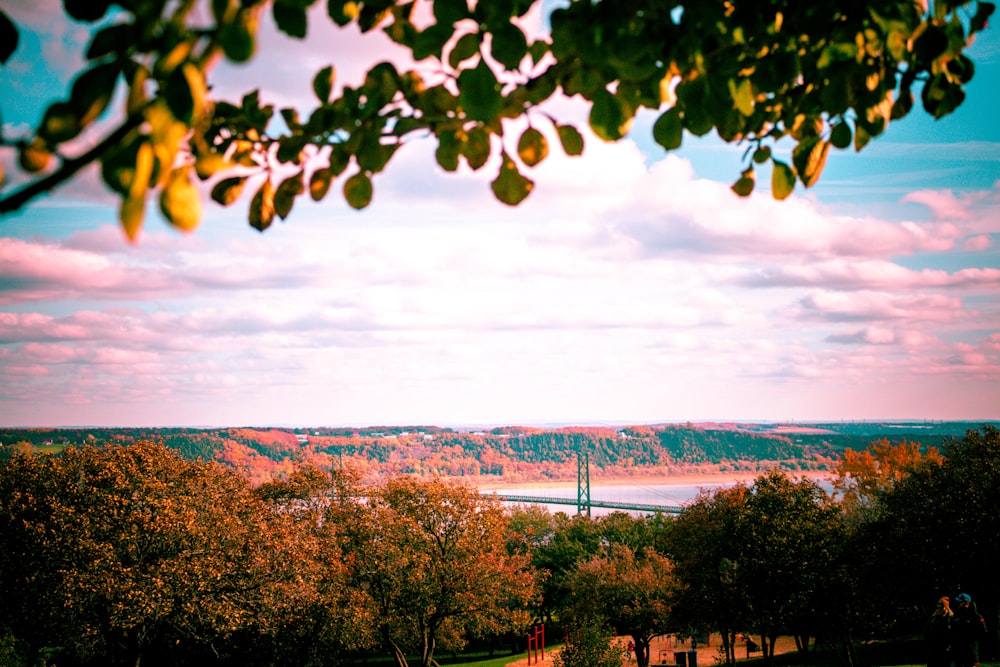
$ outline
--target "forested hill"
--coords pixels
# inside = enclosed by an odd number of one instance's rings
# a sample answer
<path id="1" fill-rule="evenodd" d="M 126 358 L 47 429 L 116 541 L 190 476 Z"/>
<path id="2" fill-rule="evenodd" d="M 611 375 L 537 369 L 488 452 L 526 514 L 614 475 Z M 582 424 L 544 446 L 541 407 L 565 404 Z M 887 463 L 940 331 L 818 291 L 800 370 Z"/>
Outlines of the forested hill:
<path id="1" fill-rule="evenodd" d="M 416 426 L 391 426 L 356 428 L 224 428 L 220 429 L 144 428 L 0 429 L 0 455 L 6 458 L 19 449 L 58 450 L 68 445 L 159 440 L 191 459 L 217 460 L 244 471 L 257 483 L 285 475 L 299 464 L 307 463 L 326 468 L 346 466 L 369 480 L 399 474 L 459 476 L 488 480 L 520 481 L 576 478 L 576 452 L 589 453 L 592 476 L 615 475 L 677 474 L 687 472 L 761 470 L 779 466 L 788 470 L 828 470 L 846 448 L 862 450 L 875 440 L 908 441 L 934 447 L 984 425 L 980 422 L 888 423 L 882 421 L 819 424 L 693 423 L 610 427 L 578 427 L 544 428 L 513 426 L 477 430 Z"/>

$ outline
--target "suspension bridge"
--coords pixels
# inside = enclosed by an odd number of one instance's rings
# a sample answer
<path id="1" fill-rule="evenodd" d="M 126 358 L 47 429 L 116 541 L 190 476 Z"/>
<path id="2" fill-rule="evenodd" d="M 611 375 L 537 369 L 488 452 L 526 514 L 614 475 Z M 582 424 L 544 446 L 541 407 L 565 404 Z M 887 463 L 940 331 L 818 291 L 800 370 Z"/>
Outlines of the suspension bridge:
<path id="1" fill-rule="evenodd" d="M 514 494 L 492 492 L 488 494 L 504 502 L 527 504 L 562 505 L 576 506 L 578 514 L 584 514 L 590 517 L 592 508 L 597 508 L 656 513 L 679 514 L 683 508 L 678 505 L 667 505 L 628 503 L 595 499 L 591 498 L 589 468 L 589 453 L 577 456 L 577 490 L 576 499 L 572 498 Z"/>

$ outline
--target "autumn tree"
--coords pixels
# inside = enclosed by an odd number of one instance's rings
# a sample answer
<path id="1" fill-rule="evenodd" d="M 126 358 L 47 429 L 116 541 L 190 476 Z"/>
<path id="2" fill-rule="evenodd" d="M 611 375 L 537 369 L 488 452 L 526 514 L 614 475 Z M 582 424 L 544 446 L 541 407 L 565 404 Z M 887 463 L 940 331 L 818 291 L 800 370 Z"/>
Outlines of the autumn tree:
<path id="1" fill-rule="evenodd" d="M 351 569 L 342 552 L 339 526 L 325 519 L 334 504 L 350 502 L 357 481 L 347 472 L 330 473 L 306 466 L 295 470 L 285 479 L 271 481 L 254 489 L 254 494 L 265 502 L 271 525 L 268 557 L 276 571 L 291 574 L 270 583 L 270 594 L 261 600 L 266 605 L 258 610 L 256 626 L 239 638 L 241 647 L 257 659 L 264 655 L 284 664 L 324 664 L 342 657 L 345 652 L 371 648 L 378 642 L 372 630 L 374 623 L 368 597 L 360 590 L 351 585 Z"/>
<path id="2" fill-rule="evenodd" d="M 678 586 L 669 559 L 650 550 L 637 553 L 624 544 L 610 544 L 601 554 L 579 565 L 568 581 L 569 595 L 564 604 L 564 612 L 576 627 L 605 621 L 621 635 L 630 635 L 633 640 L 638 667 L 648 667 L 650 657 L 650 644 L 652 639 L 674 629 L 671 624 L 673 606 Z"/>
<path id="3" fill-rule="evenodd" d="M 426 136 L 436 142 L 436 163 L 445 170 L 490 168 L 494 196 L 513 206 L 529 195 L 535 184 L 525 173 L 546 159 L 553 136 L 569 156 L 584 152 L 582 134 L 545 103 L 562 95 L 581 99 L 588 112 L 588 126 L 603 141 L 625 137 L 640 109 L 656 114 L 652 138 L 667 151 L 680 147 L 686 134 L 700 136 L 713 131 L 726 142 L 745 144 L 743 169 L 732 190 L 743 196 L 753 191 L 757 165 L 772 164 L 771 191 L 778 200 L 787 197 L 798 182 L 808 188 L 818 180 L 831 148 L 860 150 L 918 104 L 937 119 L 960 106 L 975 65 L 963 52 L 994 10 L 993 3 L 934 1 L 761 3 L 569 0 L 547 13 L 548 35 L 530 37 L 523 18 L 543 0 L 483 1 L 329 0 L 326 13 L 337 26 L 385 34 L 411 57 L 413 67 L 375 62 L 360 82 L 336 86 L 333 65 L 317 70 L 312 83 L 314 105 L 276 110 L 256 89 L 233 101 L 214 99 L 212 66 L 220 57 L 239 64 L 256 56 L 261 13 L 269 12 L 280 31 L 295 39 L 308 34 L 310 0 L 213 0 L 206 9 L 195 1 L 63 0 L 69 17 L 94 26 L 83 69 L 75 78 L 65 98 L 49 104 L 29 138 L 1 139 L 18 150 L 18 169 L 36 179 L 0 197 L 0 216 L 65 183 L 88 164 L 99 163 L 104 182 L 121 198 L 120 221 L 129 239 L 138 237 L 148 197 L 157 197 L 162 213 L 173 226 L 188 231 L 199 223 L 202 203 L 195 181 L 213 179 L 212 200 L 229 206 L 250 190 L 248 220 L 259 231 L 288 216 L 299 196 L 323 200 L 336 178 L 349 205 L 361 209 L 374 198 L 373 180 L 407 141 Z M 8 15 L 0 11 L 0 63 L 16 62 L 19 31 Z M 771 150 L 782 141 L 790 145 L 790 160 Z M 101 117 L 108 117 L 107 129 L 92 129 Z"/>
<path id="4" fill-rule="evenodd" d="M 860 514 L 870 518 L 879 497 L 888 492 L 909 473 L 923 466 L 940 464 L 943 460 L 939 451 L 936 447 L 923 448 L 920 444 L 906 441 L 895 444 L 887 439 L 881 439 L 871 443 L 864 451 L 856 451 L 848 447 L 834 470 L 836 476 L 833 481 L 833 486 L 843 507 L 851 514 Z"/>
<path id="5" fill-rule="evenodd" d="M 364 489 L 366 499 L 332 508 L 326 517 L 338 526 L 345 555 L 352 565 L 353 585 L 370 597 L 378 637 L 400 667 L 407 667 L 409 651 L 419 651 L 420 667 L 431 667 L 438 644 L 450 642 L 453 649 L 467 636 L 483 636 L 512 629 L 521 630 L 528 624 L 536 587 L 528 557 L 507 550 L 507 520 L 499 501 L 482 496 L 473 488 L 436 480 L 425 482 L 402 476 L 377 487 Z"/>
<path id="6" fill-rule="evenodd" d="M 114 665 L 207 663 L 223 657 L 239 657 L 244 664 L 265 663 L 291 646 L 304 618 L 324 618 L 343 619 L 343 564 L 314 531 L 302 530 L 302 516 L 278 511 L 251 488 L 246 478 L 215 463 L 185 461 L 161 445 L 144 442 L 127 446 L 69 448 L 59 456 L 16 456 L 4 466 L 0 481 L 0 625 L 22 641 L 32 655 L 56 646 L 58 662 L 97 662 Z"/>

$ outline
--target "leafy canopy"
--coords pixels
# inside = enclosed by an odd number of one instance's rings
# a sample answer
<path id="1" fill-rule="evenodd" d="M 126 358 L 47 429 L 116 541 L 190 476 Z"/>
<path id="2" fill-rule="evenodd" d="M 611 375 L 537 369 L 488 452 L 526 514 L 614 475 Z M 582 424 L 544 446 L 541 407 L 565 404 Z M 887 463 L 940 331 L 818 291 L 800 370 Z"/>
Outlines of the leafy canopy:
<path id="1" fill-rule="evenodd" d="M 753 192 L 757 165 L 772 163 L 772 196 L 784 200 L 799 182 L 808 188 L 818 180 L 831 148 L 859 150 L 913 108 L 917 94 L 924 111 L 939 119 L 960 106 L 975 65 L 963 52 L 996 8 L 992 2 L 933 0 L 771 2 L 663 2 L 659 0 L 568 0 L 549 14 L 550 35 L 530 42 L 521 21 L 540 0 L 327 0 L 326 14 L 338 27 L 383 32 L 411 53 L 416 67 L 402 72 L 390 62 L 373 63 L 359 86 L 337 85 L 333 65 L 318 70 L 311 83 L 315 102 L 311 109 L 273 108 L 254 89 L 235 102 L 213 98 L 210 67 L 221 57 L 238 64 L 257 56 L 261 15 L 269 11 L 278 29 L 292 38 L 305 38 L 316 0 L 211 0 L 209 9 L 191 0 L 63 0 L 69 17 L 96 26 L 85 54 L 87 63 L 74 79 L 67 97 L 48 106 L 31 137 L 16 140 L 19 169 L 37 179 L 0 197 L 0 215 L 13 211 L 68 179 L 89 163 L 99 162 L 103 180 L 121 199 L 119 218 L 128 239 L 137 239 L 149 198 L 156 198 L 167 222 L 186 232 L 198 224 L 203 208 L 196 182 L 212 179 L 211 199 L 227 207 L 249 192 L 248 222 L 259 231 L 288 216 L 300 196 L 322 201 L 337 178 L 348 205 L 362 210 L 374 199 L 374 178 L 408 139 L 431 136 L 437 141 L 436 162 L 444 170 L 495 168 L 492 190 L 497 199 L 514 207 L 530 194 L 535 184 L 525 173 L 550 155 L 549 138 L 537 128 L 548 123 L 566 155 L 581 155 L 585 146 L 579 129 L 544 110 L 544 103 L 559 95 L 583 98 L 589 107 L 589 127 L 603 141 L 622 139 L 643 107 L 658 113 L 652 136 L 666 151 L 679 148 L 686 133 L 701 136 L 714 130 L 725 142 L 746 144 L 743 170 L 731 189 L 743 197 Z M 111 129 L 87 142 L 93 148 L 74 156 L 75 141 L 107 112 L 113 99 L 124 100 Z M 16 58 L 19 29 L 0 9 L 0 64 Z M 775 158 L 771 146 L 783 139 L 792 143 L 790 164 Z M 417 8 L 431 6 L 429 21 Z"/>

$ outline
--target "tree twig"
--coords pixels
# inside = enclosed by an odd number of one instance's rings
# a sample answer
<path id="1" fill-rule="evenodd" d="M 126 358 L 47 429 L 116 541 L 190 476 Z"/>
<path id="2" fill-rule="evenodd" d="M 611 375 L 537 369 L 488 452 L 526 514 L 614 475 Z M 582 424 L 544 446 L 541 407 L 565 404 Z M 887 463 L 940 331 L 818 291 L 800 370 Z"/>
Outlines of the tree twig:
<path id="1" fill-rule="evenodd" d="M 63 161 L 59 168 L 48 175 L 25 186 L 0 200 L 0 217 L 19 209 L 40 195 L 52 190 L 72 177 L 83 168 L 98 159 L 106 150 L 122 141 L 128 134 L 142 123 L 145 117 L 142 113 L 135 113 L 130 116 L 113 132 L 85 153 L 73 158 L 68 158 Z"/>

